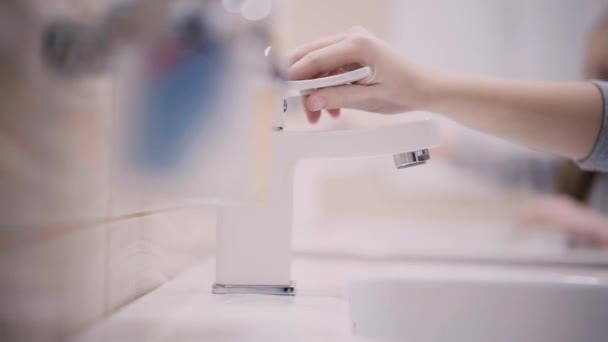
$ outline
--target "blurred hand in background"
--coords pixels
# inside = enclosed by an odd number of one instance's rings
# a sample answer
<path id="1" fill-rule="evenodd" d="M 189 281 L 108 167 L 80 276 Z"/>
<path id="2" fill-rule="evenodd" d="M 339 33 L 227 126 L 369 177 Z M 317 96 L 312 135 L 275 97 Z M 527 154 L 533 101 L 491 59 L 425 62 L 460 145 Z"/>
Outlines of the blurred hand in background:
<path id="1" fill-rule="evenodd" d="M 582 245 L 587 247 L 608 248 L 608 216 L 602 214 L 586 205 L 567 196 L 563 195 L 548 195 L 546 196 L 538 196 L 525 205 L 520 218 L 520 226 L 524 228 L 539 229 L 567 233 L 570 237 L 570 241 L 572 246 Z"/>

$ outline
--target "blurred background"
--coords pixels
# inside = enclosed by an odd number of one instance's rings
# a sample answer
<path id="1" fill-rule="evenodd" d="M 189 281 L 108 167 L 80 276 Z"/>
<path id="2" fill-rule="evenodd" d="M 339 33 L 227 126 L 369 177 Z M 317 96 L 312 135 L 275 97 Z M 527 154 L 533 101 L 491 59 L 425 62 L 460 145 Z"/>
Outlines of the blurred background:
<path id="1" fill-rule="evenodd" d="M 386 253 L 388 244 L 401 251 L 428 254 L 511 253 L 515 250 L 533 253 L 558 253 L 567 242 L 563 235 L 518 230 L 521 211 L 538 195 L 555 192 L 560 162 L 557 158 L 537 153 L 467 129 L 440 117 L 427 113 L 414 113 L 389 117 L 349 111 L 337 121 L 325 115 L 320 125 L 324 130 L 387 124 L 429 116 L 440 121 L 444 132 L 444 145 L 432 153 L 432 160 L 428 166 L 397 172 L 390 167 L 389 160 L 325 161 L 308 161 L 303 163 L 296 179 L 296 238 L 294 242 L 312 250 L 319 246 L 318 237 L 311 230 L 318 229 L 325 233 L 323 241 L 333 240 L 332 247 L 342 245 L 345 250 L 366 250 L 373 255 Z M 360 24 L 401 50 L 408 57 L 421 64 L 455 72 L 524 79 L 564 81 L 585 79 L 584 70 L 591 35 L 605 11 L 606 2 L 599 0 L 570 1 L 468 0 L 456 2 L 444 1 L 318 1 L 290 2 L 284 22 L 286 41 L 292 47 Z M 291 124 L 299 129 L 318 129 L 307 124 L 303 118 L 293 114 Z M 395 233 L 401 237 L 394 241 Z"/>
<path id="2" fill-rule="evenodd" d="M 0 335 L 2 340 L 62 340 L 163 284 L 200 259 L 214 254 L 216 207 L 135 194 L 119 186 L 111 175 L 112 124 L 116 114 L 116 84 L 110 76 L 83 81 L 36 75 L 36 82 L 12 64 L 14 50 L 25 51 L 23 61 L 34 55 L 36 23 L 50 13 L 92 19 L 102 15 L 110 0 L 31 0 L 0 3 L 0 23 L 7 45 L 0 56 L 0 216 Z M 431 116 L 441 122 L 445 144 L 433 153 L 427 166 L 396 172 L 390 158 L 332 161 L 303 161 L 298 169 L 295 184 L 294 253 L 302 255 L 318 254 L 431 257 L 514 257 L 547 258 L 563 256 L 569 240 L 561 234 L 518 229 L 518 216 L 528 199 L 552 191 L 555 159 L 468 130 L 427 112 L 387 117 L 347 111 L 337 120 L 325 116 L 319 125 L 309 126 L 303 115 L 293 114 L 286 119 L 289 129 L 324 130 L 383 125 Z M 286 51 L 303 43 L 361 25 L 398 47 L 403 53 L 419 63 L 452 71 L 527 79 L 554 80 L 582 80 L 585 49 L 590 31 L 608 4 L 600 0 L 423 0 L 285 0 L 275 2 L 277 33 Z M 33 27 L 20 26 L 21 22 L 33 22 Z"/>

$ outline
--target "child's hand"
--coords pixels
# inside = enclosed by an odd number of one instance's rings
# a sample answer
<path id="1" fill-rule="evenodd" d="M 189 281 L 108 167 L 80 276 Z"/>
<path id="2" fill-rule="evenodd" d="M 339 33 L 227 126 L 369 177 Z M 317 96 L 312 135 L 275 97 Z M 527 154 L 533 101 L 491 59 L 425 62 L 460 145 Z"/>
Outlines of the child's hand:
<path id="1" fill-rule="evenodd" d="M 396 50 L 364 29 L 357 27 L 346 32 L 319 40 L 300 47 L 289 55 L 290 75 L 291 80 L 301 80 L 322 77 L 356 69 L 366 65 L 372 68 L 372 76 L 355 84 L 321 89 L 305 98 L 305 105 L 310 122 L 317 122 L 323 109 L 337 117 L 341 108 L 350 108 L 386 114 L 404 112 L 422 107 L 427 99 L 424 83 L 423 71 L 403 58 Z"/>

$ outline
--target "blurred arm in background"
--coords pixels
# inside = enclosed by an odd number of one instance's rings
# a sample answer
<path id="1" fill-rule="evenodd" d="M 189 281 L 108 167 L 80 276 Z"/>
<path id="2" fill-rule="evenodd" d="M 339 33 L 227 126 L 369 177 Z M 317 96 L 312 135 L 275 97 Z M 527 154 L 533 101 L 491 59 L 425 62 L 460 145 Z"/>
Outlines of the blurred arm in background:
<path id="1" fill-rule="evenodd" d="M 446 130 L 443 135 L 442 146 L 435 151 L 434 157 L 441 158 L 456 167 L 484 180 L 509 188 L 517 187 L 531 190 L 535 192 L 550 193 L 555 192 L 555 185 L 560 173 L 561 158 L 556 157 L 539 155 L 523 149 L 510 148 L 503 148 L 493 141 L 474 135 L 468 135 L 459 130 Z"/>
<path id="2" fill-rule="evenodd" d="M 558 194 L 553 196 L 540 196 L 532 200 L 523 211 L 520 219 L 522 227 L 529 227 L 561 231 L 569 234 L 571 245 L 576 246 L 608 248 L 608 199 L 606 195 L 608 191 L 608 174 L 583 171 L 570 162 L 562 162 L 555 185 Z M 586 79 L 608 80 L 608 17 L 600 22 L 590 36 L 584 68 Z"/>

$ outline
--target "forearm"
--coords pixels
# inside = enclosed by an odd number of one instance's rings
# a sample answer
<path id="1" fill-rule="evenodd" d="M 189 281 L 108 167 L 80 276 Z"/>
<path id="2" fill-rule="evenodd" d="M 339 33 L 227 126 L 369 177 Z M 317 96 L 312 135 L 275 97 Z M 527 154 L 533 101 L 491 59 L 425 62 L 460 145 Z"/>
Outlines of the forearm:
<path id="1" fill-rule="evenodd" d="M 346 32 L 316 41 L 299 48 L 290 57 L 290 78 L 296 80 L 313 78 L 317 75 L 333 74 L 342 70 L 364 65 L 373 68 L 372 76 L 355 84 L 343 86 L 320 89 L 309 95 L 305 102 L 311 121 L 317 121 L 323 110 L 338 113 L 340 108 L 350 108 L 385 114 L 400 113 L 418 109 L 438 112 L 471 127 L 535 149 L 578 160 L 587 158 L 594 149 L 602 126 L 603 112 L 603 98 L 601 92 L 591 83 L 558 83 L 511 81 L 451 75 L 421 68 L 400 55 L 397 51 L 364 29 L 354 28 Z M 603 158 L 603 148 L 597 153 Z"/>
<path id="2" fill-rule="evenodd" d="M 595 144 L 602 125 L 603 111 L 603 101 L 601 93 L 592 83 L 584 82 L 561 83 L 512 81 L 436 73 L 430 73 L 427 88 L 429 96 L 425 109 L 442 114 L 472 128 L 522 144 L 534 149 L 552 153 L 580 161 L 590 154 Z"/>

